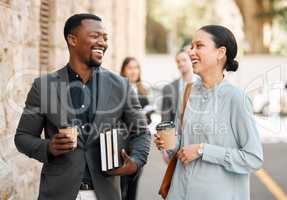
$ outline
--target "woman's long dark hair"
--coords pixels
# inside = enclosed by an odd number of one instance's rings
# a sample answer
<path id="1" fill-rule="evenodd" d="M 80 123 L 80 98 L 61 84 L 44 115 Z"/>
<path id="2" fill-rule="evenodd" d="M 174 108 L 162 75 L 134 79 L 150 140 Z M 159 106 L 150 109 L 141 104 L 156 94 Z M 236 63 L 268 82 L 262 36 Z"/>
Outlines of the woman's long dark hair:
<path id="1" fill-rule="evenodd" d="M 127 66 L 131 61 L 134 61 L 138 63 L 139 72 L 139 76 L 137 82 L 136 80 L 136 84 L 138 91 L 139 95 L 143 96 L 147 96 L 147 91 L 143 85 L 141 81 L 141 68 L 138 61 L 135 57 L 126 57 L 123 61 L 121 68 L 120 73 L 121 76 L 126 77 L 126 75 L 124 73 Z"/>

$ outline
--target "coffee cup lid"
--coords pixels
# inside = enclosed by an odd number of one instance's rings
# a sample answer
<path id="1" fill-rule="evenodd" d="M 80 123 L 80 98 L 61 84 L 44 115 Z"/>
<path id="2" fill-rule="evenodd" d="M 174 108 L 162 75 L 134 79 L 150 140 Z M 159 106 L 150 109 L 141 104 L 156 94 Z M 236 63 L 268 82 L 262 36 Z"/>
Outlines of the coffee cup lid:
<path id="1" fill-rule="evenodd" d="M 165 121 L 160 123 L 156 126 L 156 130 L 158 131 L 163 130 L 169 128 L 174 128 L 175 126 L 174 122 L 172 121 Z"/>

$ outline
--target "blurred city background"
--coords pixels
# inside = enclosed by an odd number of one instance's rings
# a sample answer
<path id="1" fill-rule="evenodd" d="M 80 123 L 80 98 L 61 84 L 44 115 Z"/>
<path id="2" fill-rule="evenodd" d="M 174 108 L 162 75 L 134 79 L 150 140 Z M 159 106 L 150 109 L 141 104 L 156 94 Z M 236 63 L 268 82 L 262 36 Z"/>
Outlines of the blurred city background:
<path id="1" fill-rule="evenodd" d="M 23 106 L 26 95 L 34 78 L 40 75 L 60 68 L 65 65 L 68 59 L 68 53 L 63 35 L 63 27 L 66 19 L 74 13 L 87 12 L 93 13 L 102 17 L 109 34 L 109 47 L 105 57 L 103 66 L 118 74 L 123 59 L 128 56 L 134 56 L 139 60 L 142 68 L 142 80 L 149 92 L 148 98 L 157 112 L 151 116 L 153 121 L 150 127 L 154 133 L 154 125 L 160 121 L 159 113 L 161 104 L 160 97 L 162 87 L 179 76 L 175 61 L 175 53 L 192 40 L 192 34 L 203 25 L 212 24 L 220 24 L 230 28 L 235 35 L 239 45 L 238 59 L 240 64 L 239 72 L 227 74 L 228 79 L 240 86 L 252 97 L 257 124 L 264 147 L 265 162 L 262 169 L 251 177 L 251 200 L 287 200 L 287 175 L 286 171 L 287 161 L 287 117 L 287 0 L 281 0 L 119 0 L 0 0 L 0 135 L 0 200 L 34 200 L 37 196 L 41 164 L 18 153 L 14 145 L 13 139 L 15 131 Z M 150 199 L 155 200 L 160 199 L 157 193 L 166 166 L 160 154 L 153 145 L 149 161 L 145 167 L 140 183 L 138 200 Z"/>

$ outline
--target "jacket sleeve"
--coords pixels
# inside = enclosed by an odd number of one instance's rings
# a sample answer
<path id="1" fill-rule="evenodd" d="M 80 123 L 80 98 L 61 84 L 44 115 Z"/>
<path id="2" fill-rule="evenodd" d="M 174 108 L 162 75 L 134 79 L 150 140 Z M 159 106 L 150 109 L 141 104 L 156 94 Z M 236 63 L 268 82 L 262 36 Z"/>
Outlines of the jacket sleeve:
<path id="1" fill-rule="evenodd" d="M 34 81 L 32 86 L 27 96 L 24 109 L 19 122 L 14 139 L 16 147 L 20 152 L 25 154 L 29 157 L 33 158 L 43 163 L 48 161 L 48 143 L 49 141 L 45 139 L 41 139 L 41 134 L 44 126 L 44 122 L 45 116 L 41 113 L 40 108 L 40 80 L 39 78 Z"/>
<path id="2" fill-rule="evenodd" d="M 170 121 L 172 118 L 172 102 L 173 104 L 172 99 L 171 85 L 167 85 L 163 88 L 162 93 L 162 98 L 161 115 L 161 120 L 164 121 Z"/>
<path id="3" fill-rule="evenodd" d="M 139 103 L 138 98 L 136 94 L 129 84 L 127 84 L 127 95 L 125 104 L 123 110 L 123 120 L 127 126 L 130 130 L 130 134 L 128 143 L 130 152 L 130 156 L 136 163 L 139 167 L 142 167 L 147 161 L 150 149 L 151 137 L 150 130 L 149 132 L 145 116 L 142 111 L 142 109 Z"/>
<path id="4" fill-rule="evenodd" d="M 243 94 L 238 95 L 234 95 L 231 101 L 230 121 L 232 130 L 233 133 L 238 145 L 238 148 L 225 148 L 217 145 L 205 144 L 204 146 L 202 159 L 210 163 L 222 165 L 227 171 L 239 174 L 247 174 L 254 171 L 258 169 L 262 166 L 263 160 L 263 152 L 255 120 L 253 114 L 251 101 L 248 97 Z"/>

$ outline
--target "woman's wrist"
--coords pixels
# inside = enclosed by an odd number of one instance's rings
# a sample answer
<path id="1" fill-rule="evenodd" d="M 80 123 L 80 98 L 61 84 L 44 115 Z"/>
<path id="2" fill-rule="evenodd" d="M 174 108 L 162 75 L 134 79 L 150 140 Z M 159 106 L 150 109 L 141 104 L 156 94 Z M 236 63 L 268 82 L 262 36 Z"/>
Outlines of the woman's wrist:
<path id="1" fill-rule="evenodd" d="M 197 150 L 198 156 L 201 157 L 202 157 L 203 153 L 204 143 L 200 143 L 202 144 L 199 144 L 199 146 Z"/>

